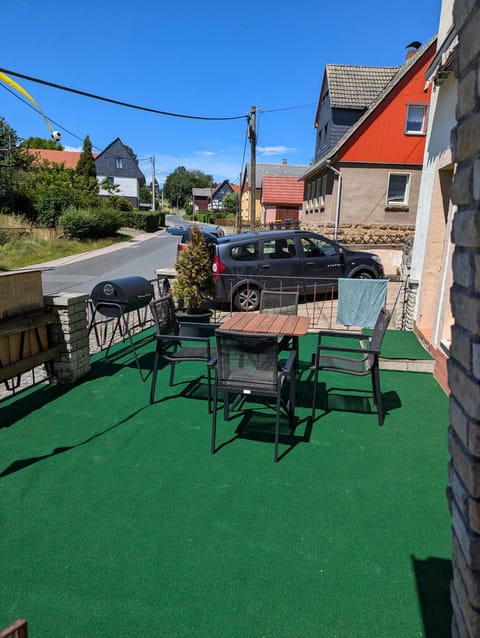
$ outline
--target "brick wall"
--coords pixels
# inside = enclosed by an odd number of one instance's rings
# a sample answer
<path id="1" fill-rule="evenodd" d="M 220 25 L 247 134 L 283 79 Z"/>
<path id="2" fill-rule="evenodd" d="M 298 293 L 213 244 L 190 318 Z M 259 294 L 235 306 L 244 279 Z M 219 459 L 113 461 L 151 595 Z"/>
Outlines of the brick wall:
<path id="1" fill-rule="evenodd" d="M 480 36 L 480 5 L 478 0 L 456 0 L 454 7 L 454 21 L 459 37 L 456 73 L 459 81 L 456 115 L 458 123 L 452 133 L 452 149 L 457 168 L 451 194 L 452 200 L 458 207 L 453 219 L 452 238 L 455 246 L 453 258 L 453 285 L 451 291 L 451 302 L 454 319 L 448 374 L 451 392 L 449 416 L 450 486 L 448 493 L 452 518 L 453 550 L 453 581 L 451 585 L 451 597 L 453 609 L 452 634 L 454 638 L 472 638 L 480 636 Z"/>

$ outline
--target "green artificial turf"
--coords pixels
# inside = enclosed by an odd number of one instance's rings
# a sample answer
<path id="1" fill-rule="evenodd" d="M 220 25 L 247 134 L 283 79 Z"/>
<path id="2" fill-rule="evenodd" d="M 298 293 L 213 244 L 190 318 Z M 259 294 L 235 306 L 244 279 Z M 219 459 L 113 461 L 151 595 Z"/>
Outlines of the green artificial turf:
<path id="1" fill-rule="evenodd" d="M 386 331 L 382 344 L 381 357 L 388 359 L 428 360 L 432 360 L 432 357 L 419 341 L 415 334 L 411 331 L 391 330 Z M 371 334 L 372 330 L 363 330 L 367 334 Z"/>
<path id="2" fill-rule="evenodd" d="M 325 374 L 321 407 L 313 427 L 309 422 L 311 389 L 306 363 L 315 342 L 311 335 L 301 341 L 302 372 L 297 389 L 297 428 L 294 435 L 282 438 L 282 459 L 273 464 L 272 412 L 257 404 L 255 413 L 225 423 L 219 418 L 217 454 L 210 455 L 210 418 L 207 413 L 204 366 L 195 363 L 177 366 L 178 384 L 168 388 L 168 370 L 159 371 L 157 403 L 148 405 L 149 381 L 142 383 L 128 347 L 108 360 L 97 356 L 90 379 L 67 390 L 41 387 L 2 404 L 0 433 L 1 583 L 0 628 L 20 617 L 27 618 L 33 638 L 147 635 L 172 638 L 294 638 L 449 637 L 450 522 L 445 494 L 447 479 L 447 398 L 430 374 L 382 371 L 381 377 L 387 416 L 381 429 L 371 404 L 368 379 Z M 144 372 L 152 366 L 152 345 L 148 341 L 138 350 Z"/>

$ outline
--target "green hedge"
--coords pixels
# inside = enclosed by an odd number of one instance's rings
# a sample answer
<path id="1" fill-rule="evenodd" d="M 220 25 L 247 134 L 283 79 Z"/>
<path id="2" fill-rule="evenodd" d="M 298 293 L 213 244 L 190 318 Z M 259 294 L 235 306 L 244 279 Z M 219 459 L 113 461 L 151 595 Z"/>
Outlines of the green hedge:
<path id="1" fill-rule="evenodd" d="M 160 211 L 150 211 L 148 212 L 134 211 L 123 213 L 123 226 L 140 230 L 144 230 L 146 232 L 155 232 L 161 227 L 165 227 L 165 213 Z"/>
<path id="2" fill-rule="evenodd" d="M 59 222 L 63 227 L 65 236 L 69 239 L 93 239 L 114 236 L 121 227 L 123 222 L 123 216 L 122 212 L 112 209 L 106 208 L 96 208 L 94 209 L 69 209 L 60 217 Z"/>

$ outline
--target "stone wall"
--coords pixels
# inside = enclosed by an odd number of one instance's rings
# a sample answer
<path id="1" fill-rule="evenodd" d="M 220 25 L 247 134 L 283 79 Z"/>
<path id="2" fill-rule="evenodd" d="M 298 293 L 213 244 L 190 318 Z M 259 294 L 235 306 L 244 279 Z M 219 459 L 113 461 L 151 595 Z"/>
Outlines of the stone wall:
<path id="1" fill-rule="evenodd" d="M 453 285 L 451 291 L 451 302 L 454 321 L 448 371 L 449 385 L 451 389 L 449 415 L 450 487 L 448 491 L 452 522 L 453 546 L 453 581 L 451 585 L 451 597 L 453 609 L 452 634 L 454 638 L 472 638 L 480 636 L 480 133 L 480 3 L 474 0 L 456 0 L 454 7 L 454 20 L 459 38 L 456 73 L 458 78 L 457 124 L 452 133 L 453 154 L 457 167 L 451 194 L 452 200 L 458 207 L 453 219 L 452 238 L 455 246 L 453 258 Z"/>
<path id="2" fill-rule="evenodd" d="M 374 224 L 347 223 L 339 225 L 337 236 L 338 241 L 344 244 L 391 245 L 402 245 L 406 237 L 414 236 L 415 227 L 410 225 L 392 224 Z M 304 230 L 310 230 L 324 235 L 330 238 L 334 237 L 335 226 L 332 222 L 307 223 L 303 220 L 300 227 Z"/>
<path id="3" fill-rule="evenodd" d="M 58 355 L 53 364 L 56 381 L 62 384 L 74 383 L 89 373 L 90 369 L 90 352 L 86 313 L 86 303 L 88 296 L 81 294 L 64 294 L 60 295 L 44 295 L 44 302 L 46 306 L 52 308 L 54 316 L 54 323 L 51 327 L 51 333 L 52 345 L 56 345 L 58 349 Z"/>

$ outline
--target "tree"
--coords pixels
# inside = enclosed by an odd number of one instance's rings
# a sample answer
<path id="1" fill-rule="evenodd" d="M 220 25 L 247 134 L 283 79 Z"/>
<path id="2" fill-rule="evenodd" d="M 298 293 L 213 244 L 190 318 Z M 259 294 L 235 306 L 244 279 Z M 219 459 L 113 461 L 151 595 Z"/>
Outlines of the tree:
<path id="1" fill-rule="evenodd" d="M 28 168 L 35 158 L 28 154 L 24 148 L 20 148 L 19 143 L 19 139 L 14 129 L 8 124 L 4 118 L 0 117 L 0 210 L 4 207 L 11 212 L 15 212 L 20 179 L 22 171 Z"/>
<path id="2" fill-rule="evenodd" d="M 236 215 L 239 209 L 239 194 L 234 192 L 226 194 L 223 198 L 222 203 L 223 211 L 227 214 Z"/>
<path id="3" fill-rule="evenodd" d="M 172 286 L 172 291 L 178 302 L 178 309 L 189 314 L 200 314 L 205 312 L 206 299 L 215 293 L 215 284 L 210 253 L 203 233 L 196 223 L 190 227 L 190 240 L 180 253 L 175 264 L 177 273 Z"/>
<path id="4" fill-rule="evenodd" d="M 185 207 L 192 198 L 192 188 L 205 188 L 210 187 L 213 183 L 213 177 L 198 170 L 189 171 L 183 166 L 175 168 L 177 169 L 167 177 L 164 186 L 164 195 L 170 202 L 171 206 Z"/>
<path id="5" fill-rule="evenodd" d="M 60 142 L 52 139 L 48 139 L 39 137 L 29 137 L 20 142 L 20 147 L 25 148 L 36 149 L 40 149 L 59 150 L 61 151 L 65 149 Z"/>
<path id="6" fill-rule="evenodd" d="M 89 136 L 87 135 L 84 140 L 83 149 L 77 164 L 75 172 L 78 178 L 82 183 L 82 193 L 84 196 L 85 202 L 90 206 L 98 204 L 98 198 L 99 188 L 96 176 L 96 171 L 95 162 L 92 153 L 92 145 Z"/>
<path id="7" fill-rule="evenodd" d="M 96 178 L 96 171 L 95 162 L 92 153 L 92 145 L 89 136 L 87 135 L 84 140 L 82 153 L 81 154 L 76 167 L 76 172 L 87 177 Z"/>

